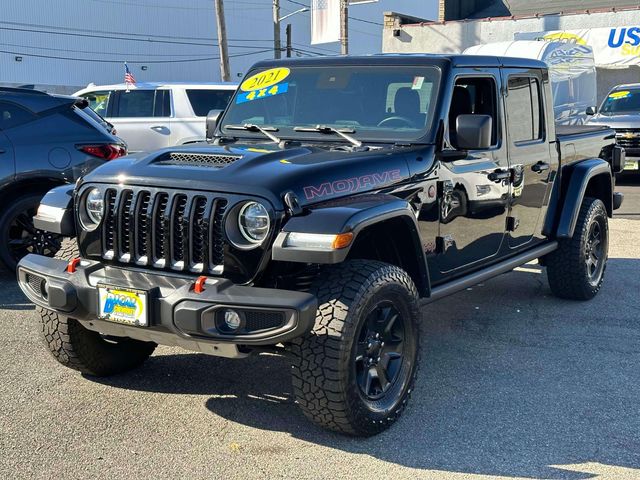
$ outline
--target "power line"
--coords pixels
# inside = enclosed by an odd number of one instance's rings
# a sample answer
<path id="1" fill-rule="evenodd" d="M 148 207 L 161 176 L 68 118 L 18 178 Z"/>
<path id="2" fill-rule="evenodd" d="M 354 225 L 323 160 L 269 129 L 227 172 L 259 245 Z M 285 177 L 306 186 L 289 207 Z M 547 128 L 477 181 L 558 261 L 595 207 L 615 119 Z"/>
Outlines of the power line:
<path id="1" fill-rule="evenodd" d="M 41 50 L 55 51 L 79 53 L 106 55 L 114 55 L 125 56 L 132 55 L 132 52 L 115 52 L 111 51 L 107 52 L 99 51 L 92 51 L 69 49 L 58 48 L 38 46 L 23 45 L 19 44 L 5 43 L 0 43 L 0 45 L 8 47 L 14 47 Z M 151 57 L 191 57 L 195 58 L 210 55 L 208 54 L 195 54 L 191 55 L 185 54 L 164 54 L 142 53 L 138 54 Z"/>
<path id="2" fill-rule="evenodd" d="M 213 37 L 196 37 L 169 35 L 145 34 L 130 32 L 109 31 L 92 29 L 86 29 L 62 26 L 53 26 L 37 24 L 5 21 L 0 21 L 0 24 L 24 27 L 29 27 L 37 29 L 60 30 L 61 32 L 37 32 L 40 33 L 68 33 L 63 31 L 88 33 L 93 35 L 94 34 L 119 35 L 135 37 L 141 37 L 146 41 L 151 38 L 156 39 L 167 39 L 172 40 L 176 39 L 187 40 L 200 40 L 210 42 L 215 41 Z M 271 42 L 271 39 L 235 39 L 231 38 L 230 41 L 243 42 Z M 124 39 L 128 41 L 133 39 Z M 205 44 L 210 46 L 210 43 Z"/>
<path id="3" fill-rule="evenodd" d="M 0 50 L 0 53 L 29 57 L 62 60 L 66 60 L 83 62 L 104 63 L 123 63 L 123 60 L 88 59 L 73 57 L 67 57 L 48 55 L 19 52 L 14 51 Z M 200 62 L 205 61 L 218 60 L 220 57 L 208 57 L 206 58 L 195 59 L 173 60 L 131 60 L 127 59 L 127 62 L 133 64 L 163 64 L 186 63 Z M 228 55 L 231 57 L 238 57 L 254 55 L 269 52 L 273 52 L 271 48 L 258 51 L 241 53 Z"/>
<path id="4" fill-rule="evenodd" d="M 0 26 L 0 30 L 17 31 L 45 34 L 91 38 L 132 41 L 148 43 L 171 44 L 181 45 L 204 46 L 208 47 L 217 46 L 217 42 L 212 40 L 208 43 L 187 42 L 173 41 L 157 40 L 149 38 L 148 39 L 132 38 L 98 35 L 63 32 L 48 31 L 42 30 L 17 28 Z M 263 47 L 258 46 L 240 45 L 229 45 L 230 47 L 250 49 L 262 49 Z"/>

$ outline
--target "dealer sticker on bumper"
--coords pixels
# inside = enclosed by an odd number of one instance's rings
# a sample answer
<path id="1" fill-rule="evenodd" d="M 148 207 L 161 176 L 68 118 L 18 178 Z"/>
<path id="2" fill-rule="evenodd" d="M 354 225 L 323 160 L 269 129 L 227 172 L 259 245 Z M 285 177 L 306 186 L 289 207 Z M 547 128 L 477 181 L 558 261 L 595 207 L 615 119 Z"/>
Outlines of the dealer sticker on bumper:
<path id="1" fill-rule="evenodd" d="M 147 293 L 143 291 L 111 286 L 102 285 L 98 285 L 99 299 L 99 306 L 98 317 L 103 320 L 130 325 L 139 326 L 148 326 Z"/>

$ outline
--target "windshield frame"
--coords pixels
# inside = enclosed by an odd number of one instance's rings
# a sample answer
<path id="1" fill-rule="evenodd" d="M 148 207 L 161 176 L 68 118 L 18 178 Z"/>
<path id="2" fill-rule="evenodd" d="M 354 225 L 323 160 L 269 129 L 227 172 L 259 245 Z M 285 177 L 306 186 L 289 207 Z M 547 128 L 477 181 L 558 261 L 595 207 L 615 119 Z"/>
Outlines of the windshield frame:
<path id="1" fill-rule="evenodd" d="M 433 80 L 431 97 L 426 115 L 427 121 L 423 127 L 417 129 L 414 136 L 396 136 L 393 130 L 382 131 L 378 134 L 372 136 L 370 131 L 361 130 L 354 126 L 356 132 L 350 135 L 360 142 L 372 144 L 379 143 L 392 143 L 433 144 L 434 128 L 438 123 L 436 119 L 443 76 L 442 68 L 438 64 L 428 63 L 409 63 L 383 65 L 382 64 L 372 63 L 352 65 L 353 64 L 331 63 L 319 65 L 298 65 L 283 62 L 282 66 L 292 69 L 316 69 L 320 70 L 350 68 L 383 69 L 413 68 L 417 70 L 431 70 L 433 74 Z M 293 122 L 285 128 L 280 125 L 265 123 L 262 127 L 277 127 L 277 136 L 283 140 L 306 141 L 317 143 L 350 143 L 339 136 L 330 136 L 323 133 L 304 132 L 295 131 L 293 127 L 300 127 Z M 264 136 L 258 132 L 231 130 L 225 128 L 230 111 L 234 108 L 238 95 L 242 94 L 241 88 L 238 87 L 216 125 L 216 137 L 232 137 L 241 139 L 264 140 Z M 259 65 L 250 69 L 244 77 L 246 79 L 262 71 L 270 69 L 274 66 Z M 236 125 L 234 121 L 229 121 L 228 125 Z M 344 128 L 342 125 L 336 128 Z"/>
<path id="2" fill-rule="evenodd" d="M 597 113 L 606 116 L 627 115 L 631 115 L 636 114 L 640 115 L 640 106 L 637 110 L 623 111 L 605 111 L 604 107 L 611 95 L 621 92 L 629 91 L 634 95 L 640 96 L 640 86 L 626 87 L 619 86 L 613 89 L 608 93 L 600 105 Z"/>

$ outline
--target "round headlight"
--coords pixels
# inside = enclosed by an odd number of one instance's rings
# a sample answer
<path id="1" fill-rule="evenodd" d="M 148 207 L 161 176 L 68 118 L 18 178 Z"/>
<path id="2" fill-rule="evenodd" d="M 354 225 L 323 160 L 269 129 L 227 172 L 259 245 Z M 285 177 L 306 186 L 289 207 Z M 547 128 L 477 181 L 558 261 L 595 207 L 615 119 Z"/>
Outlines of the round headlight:
<path id="1" fill-rule="evenodd" d="M 85 203 L 84 207 L 85 213 L 82 223 L 87 230 L 94 230 L 100 223 L 103 217 L 104 209 L 104 197 L 102 192 L 99 188 L 94 188 L 88 192 L 85 198 Z"/>
<path id="2" fill-rule="evenodd" d="M 240 210 L 238 218 L 239 229 L 244 238 L 250 242 L 257 244 L 263 242 L 269 232 L 270 222 L 269 215 L 267 210 L 261 203 L 255 202 L 248 202 Z"/>

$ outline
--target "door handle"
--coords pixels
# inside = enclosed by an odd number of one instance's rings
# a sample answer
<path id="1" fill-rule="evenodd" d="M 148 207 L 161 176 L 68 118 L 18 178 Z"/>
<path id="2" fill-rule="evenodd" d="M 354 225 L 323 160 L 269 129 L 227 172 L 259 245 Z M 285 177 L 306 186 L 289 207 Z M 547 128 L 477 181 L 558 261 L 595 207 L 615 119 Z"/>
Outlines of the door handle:
<path id="1" fill-rule="evenodd" d="M 0 154 L 6 153 L 6 150 L 5 149 L 1 149 L 0 147 Z"/>
<path id="2" fill-rule="evenodd" d="M 507 180 L 511 178 L 511 171 L 509 170 L 499 169 L 495 171 L 488 174 L 488 179 L 494 182 L 498 183 L 504 180 Z"/>
<path id="3" fill-rule="evenodd" d="M 540 161 L 532 166 L 532 171 L 537 172 L 535 173 L 540 173 L 550 168 L 550 164 Z"/>

